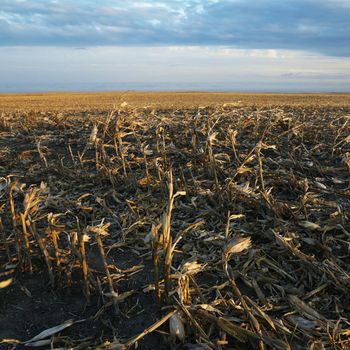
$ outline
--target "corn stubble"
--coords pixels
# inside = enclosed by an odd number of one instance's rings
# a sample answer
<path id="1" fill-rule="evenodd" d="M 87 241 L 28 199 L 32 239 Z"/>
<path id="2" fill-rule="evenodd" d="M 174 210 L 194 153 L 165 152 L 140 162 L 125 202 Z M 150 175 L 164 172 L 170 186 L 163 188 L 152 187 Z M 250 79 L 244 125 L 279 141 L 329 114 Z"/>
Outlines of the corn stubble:
<path id="1" fill-rule="evenodd" d="M 59 290 L 78 282 L 89 304 L 98 294 L 95 319 L 107 318 L 112 326 L 116 317 L 127 317 L 138 293 L 153 294 L 158 307 L 157 320 L 129 339 L 123 338 L 123 331 L 111 326 L 111 334 L 102 333 L 99 339 L 83 339 L 54 336 L 66 328 L 60 325 L 49 330 L 50 341 L 40 338 L 40 342 L 74 348 L 107 349 L 133 348 L 147 335 L 157 330 L 163 334 L 163 345 L 193 349 L 348 349 L 350 345 L 350 322 L 349 211 L 350 108 L 309 105 L 256 107 L 231 104 L 206 107 L 136 107 L 124 102 L 110 112 L 95 111 L 81 117 L 80 112 L 9 112 L 0 114 L 1 131 L 9 140 L 19 136 L 28 141 L 29 148 L 16 150 L 15 144 L 2 150 L 0 189 L 0 234 L 1 272 L 0 289 L 5 290 L 24 274 L 46 269 L 51 287 Z M 136 253 L 143 263 L 124 269 L 119 266 L 117 252 L 121 249 Z M 145 275 L 145 283 L 140 290 L 120 290 L 120 280 L 133 278 L 137 274 Z M 9 272 L 14 266 L 19 273 L 15 276 Z M 5 339 L 4 343 L 15 343 L 21 340 Z M 149 274 L 153 283 L 146 283 Z"/>

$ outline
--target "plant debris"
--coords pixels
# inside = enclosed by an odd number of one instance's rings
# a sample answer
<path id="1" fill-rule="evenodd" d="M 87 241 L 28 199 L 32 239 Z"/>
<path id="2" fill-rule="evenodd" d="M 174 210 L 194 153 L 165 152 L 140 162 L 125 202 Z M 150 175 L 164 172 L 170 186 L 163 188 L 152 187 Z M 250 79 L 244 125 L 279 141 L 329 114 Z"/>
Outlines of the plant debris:
<path id="1" fill-rule="evenodd" d="M 2 316 L 0 331 L 1 344 L 7 349 L 20 349 L 26 346 L 79 349 L 176 348 L 181 349 L 350 349 L 350 217 L 350 106 L 317 104 L 316 97 L 308 97 L 312 103 L 270 105 L 266 104 L 223 103 L 199 107 L 194 104 L 182 106 L 139 106 L 127 100 L 108 112 L 93 107 L 87 114 L 78 109 L 55 111 L 3 110 L 0 128 L 0 309 Z"/>

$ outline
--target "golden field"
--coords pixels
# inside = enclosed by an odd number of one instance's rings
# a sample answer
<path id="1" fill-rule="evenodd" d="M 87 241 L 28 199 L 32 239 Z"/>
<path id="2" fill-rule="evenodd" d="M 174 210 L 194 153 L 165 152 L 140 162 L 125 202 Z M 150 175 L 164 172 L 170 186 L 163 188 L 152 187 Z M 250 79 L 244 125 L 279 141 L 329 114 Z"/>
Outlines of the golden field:
<path id="1" fill-rule="evenodd" d="M 0 107 L 2 111 L 14 111 L 19 109 L 32 110 L 74 110 L 79 109 L 83 111 L 104 109 L 109 110 L 125 101 L 137 107 L 149 106 L 154 107 L 182 107 L 199 106 L 218 105 L 226 103 L 238 103 L 249 106 L 253 105 L 262 106 L 282 105 L 284 104 L 296 106 L 348 106 L 350 102 L 350 94 L 297 94 L 247 93 L 183 92 L 100 92 L 83 93 L 77 92 L 75 93 L 44 93 L 22 94 L 0 94 Z"/>

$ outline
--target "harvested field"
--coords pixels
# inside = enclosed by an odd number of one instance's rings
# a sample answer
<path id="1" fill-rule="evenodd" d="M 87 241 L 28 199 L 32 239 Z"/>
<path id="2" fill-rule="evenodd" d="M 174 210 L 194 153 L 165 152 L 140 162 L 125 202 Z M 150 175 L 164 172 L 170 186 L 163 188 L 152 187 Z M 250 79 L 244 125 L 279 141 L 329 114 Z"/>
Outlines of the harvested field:
<path id="1" fill-rule="evenodd" d="M 348 95 L 307 95 L 170 93 L 0 95 L 0 349 L 23 349 L 33 346 L 48 349 L 256 349 L 350 349 L 350 100 Z"/>
<path id="2" fill-rule="evenodd" d="M 213 106 L 231 103 L 237 105 L 255 107 L 271 107 L 285 105 L 291 106 L 338 107 L 349 107 L 350 101 L 350 95 L 337 93 L 321 94 L 286 94 L 280 93 L 276 94 L 270 93 L 232 93 L 228 92 L 224 93 L 206 92 L 137 92 L 129 91 L 127 92 L 98 92 L 84 93 L 80 92 L 70 93 L 43 93 L 21 94 L 0 94 L 0 103 L 1 111 L 6 111 L 10 112 L 19 111 L 37 111 L 60 112 L 65 111 L 78 112 L 93 112 L 97 113 L 102 111 L 109 112 L 114 108 L 119 106 L 122 102 L 126 102 L 135 107 L 148 107 L 161 109 L 168 108 L 187 108 L 205 106 Z"/>

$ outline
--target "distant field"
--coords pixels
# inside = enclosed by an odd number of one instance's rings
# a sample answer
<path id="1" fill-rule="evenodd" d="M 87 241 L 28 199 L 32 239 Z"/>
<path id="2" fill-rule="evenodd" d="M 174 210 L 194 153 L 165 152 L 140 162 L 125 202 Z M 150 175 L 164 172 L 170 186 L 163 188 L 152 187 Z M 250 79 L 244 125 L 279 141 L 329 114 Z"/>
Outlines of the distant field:
<path id="1" fill-rule="evenodd" d="M 230 103 L 241 104 L 245 106 L 250 106 L 254 105 L 261 106 L 289 105 L 294 106 L 348 106 L 350 103 L 350 94 L 285 94 L 263 93 L 230 93 L 176 92 L 124 92 L 78 93 L 44 93 L 22 94 L 0 94 L 0 111 L 29 110 L 79 110 L 83 111 L 92 110 L 110 109 L 124 101 L 138 107 L 142 106 L 163 107 L 203 106 Z"/>

